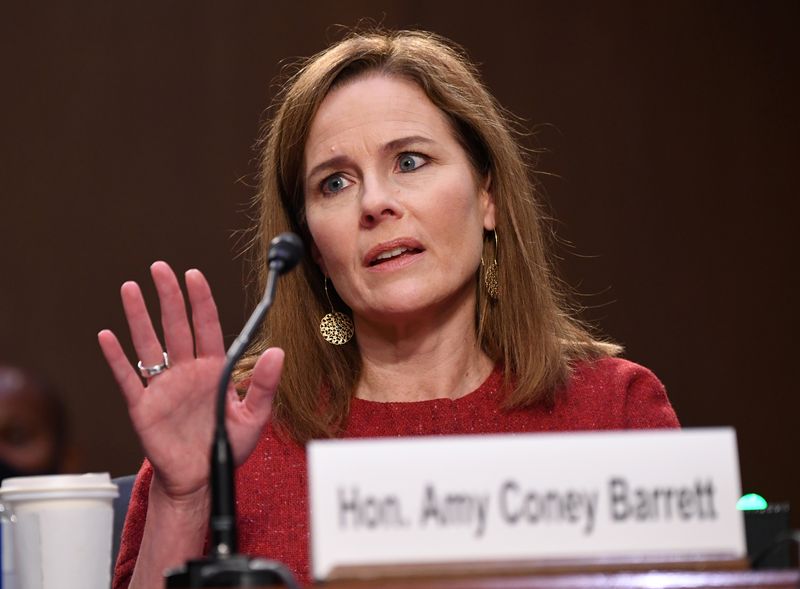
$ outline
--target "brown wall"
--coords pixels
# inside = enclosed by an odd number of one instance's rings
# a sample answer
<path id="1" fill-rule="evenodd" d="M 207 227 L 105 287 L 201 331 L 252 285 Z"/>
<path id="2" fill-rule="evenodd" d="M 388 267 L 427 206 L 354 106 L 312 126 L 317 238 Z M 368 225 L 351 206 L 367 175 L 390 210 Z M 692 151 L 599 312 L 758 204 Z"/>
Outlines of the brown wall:
<path id="1" fill-rule="evenodd" d="M 626 346 L 628 357 L 650 367 L 664 380 L 684 426 L 732 425 L 738 428 L 744 488 L 800 506 L 800 486 L 791 448 L 800 447 L 797 389 L 792 373 L 797 349 L 795 234 L 798 212 L 791 165 L 799 154 L 797 2 L 521 2 L 470 8 L 463 2 L 317 2 L 297 0 L 291 2 L 39 3 L 39 7 L 5 6 L 0 31 L 2 76 L 0 96 L 0 360 L 24 365 L 48 375 L 65 392 L 86 468 L 123 474 L 137 469 L 141 456 L 121 399 L 96 346 L 95 333 L 105 326 L 124 333 L 117 288 L 126 279 L 141 280 L 149 294 L 148 263 L 163 257 L 179 270 L 198 265 L 212 280 L 228 335 L 237 332 L 245 316 L 241 261 L 234 258 L 234 231 L 247 225 L 243 210 L 253 191 L 254 139 L 282 59 L 314 52 L 335 36 L 334 23 L 351 24 L 368 15 L 390 26 L 419 26 L 439 32 L 465 45 L 501 102 L 537 131 L 532 144 L 544 148 L 541 177 L 559 221 L 558 235 L 574 245 L 561 248 L 563 274 L 582 294 L 588 317 Z"/>

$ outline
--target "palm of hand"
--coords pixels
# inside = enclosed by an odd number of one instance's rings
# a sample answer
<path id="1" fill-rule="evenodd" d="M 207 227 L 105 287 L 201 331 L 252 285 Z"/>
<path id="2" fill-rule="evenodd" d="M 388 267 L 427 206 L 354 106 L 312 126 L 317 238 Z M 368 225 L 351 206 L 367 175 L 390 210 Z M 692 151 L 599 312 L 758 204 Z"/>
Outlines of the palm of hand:
<path id="1" fill-rule="evenodd" d="M 217 387 L 225 357 L 221 331 L 215 305 L 206 281 L 197 270 L 187 272 L 186 279 L 192 311 L 193 338 L 184 301 L 176 277 L 165 263 L 158 262 L 151 267 L 162 310 L 162 323 L 170 361 L 170 369 L 149 379 L 145 387 L 128 361 L 117 338 L 109 331 L 101 331 L 98 337 L 103 352 L 126 399 L 134 428 L 161 484 L 171 497 L 187 496 L 208 485 L 210 447 L 213 434 Z M 270 349 L 256 363 L 247 397 L 241 401 L 231 386 L 228 391 L 226 419 L 236 464 L 243 462 L 252 451 L 270 414 L 271 402 L 280 377 L 283 355 L 280 350 Z M 157 364 L 163 353 L 138 286 L 127 282 L 122 288 L 122 299 L 135 348 L 144 365 Z"/>

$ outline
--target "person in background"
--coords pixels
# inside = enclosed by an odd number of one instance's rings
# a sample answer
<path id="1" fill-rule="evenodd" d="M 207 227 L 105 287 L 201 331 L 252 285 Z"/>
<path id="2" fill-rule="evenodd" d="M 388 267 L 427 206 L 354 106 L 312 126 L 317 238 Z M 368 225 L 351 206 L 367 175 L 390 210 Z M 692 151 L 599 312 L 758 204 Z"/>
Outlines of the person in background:
<path id="1" fill-rule="evenodd" d="M 577 317 L 553 272 L 539 196 L 530 166 L 509 122 L 461 49 L 430 32 L 358 32 L 307 60 L 284 86 L 263 140 L 257 223 L 253 234 L 254 270 L 263 289 L 269 240 L 279 232 L 293 231 L 302 237 L 307 252 L 298 269 L 282 280 L 281 293 L 257 341 L 239 366 L 236 391 L 231 384 L 226 415 L 237 468 L 237 511 L 240 552 L 284 561 L 303 582 L 310 582 L 305 442 L 320 437 L 366 437 L 679 427 L 660 381 L 648 369 L 617 357 L 621 348 L 594 335 Z M 221 327 L 208 283 L 197 269 L 185 273 L 191 319 L 176 275 L 165 262 L 155 262 L 150 269 L 158 292 L 165 346 L 158 339 L 138 284 L 127 282 L 120 291 L 138 362 L 135 370 L 114 334 L 104 329 L 97 338 L 124 396 L 147 458 L 136 483 L 116 569 L 114 588 L 160 586 L 163 570 L 202 554 L 209 524 L 209 458 L 215 387 L 225 356 Z"/>
<path id="2" fill-rule="evenodd" d="M 12 477 L 65 473 L 73 469 L 74 455 L 68 441 L 68 423 L 63 403 L 52 387 L 41 378 L 19 368 L 8 366 L 0 366 L 0 480 Z"/>

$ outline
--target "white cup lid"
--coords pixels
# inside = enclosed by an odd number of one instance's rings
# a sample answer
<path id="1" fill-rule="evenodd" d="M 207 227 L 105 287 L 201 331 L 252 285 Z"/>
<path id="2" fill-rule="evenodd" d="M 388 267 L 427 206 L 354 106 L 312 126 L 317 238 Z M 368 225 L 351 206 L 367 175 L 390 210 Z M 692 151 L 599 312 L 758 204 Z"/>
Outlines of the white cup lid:
<path id="1" fill-rule="evenodd" d="M 111 482 L 109 473 L 86 473 L 88 474 L 50 475 L 15 477 L 4 479 L 0 488 L 0 497 L 21 492 L 31 492 L 78 491 L 116 491 L 117 487 Z"/>

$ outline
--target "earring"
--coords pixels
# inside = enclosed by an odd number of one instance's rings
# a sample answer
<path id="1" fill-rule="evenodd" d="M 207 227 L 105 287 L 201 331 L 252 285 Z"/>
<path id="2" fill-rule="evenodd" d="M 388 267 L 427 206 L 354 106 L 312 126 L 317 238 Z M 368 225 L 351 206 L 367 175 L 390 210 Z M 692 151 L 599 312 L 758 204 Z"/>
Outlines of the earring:
<path id="1" fill-rule="evenodd" d="M 324 288 L 327 300 L 331 309 L 321 320 L 319 329 L 322 336 L 326 341 L 334 345 L 342 345 L 350 341 L 354 333 L 354 326 L 351 318 L 345 314 L 340 312 L 334 311 L 327 288 L 328 278 L 326 275 L 324 281 Z"/>
<path id="2" fill-rule="evenodd" d="M 481 259 L 481 264 L 484 269 L 484 283 L 488 296 L 493 300 L 498 300 L 499 296 L 498 265 L 497 261 L 498 247 L 498 243 L 497 230 L 493 230 L 495 244 L 494 259 L 491 263 L 485 265 L 482 256 Z"/>

